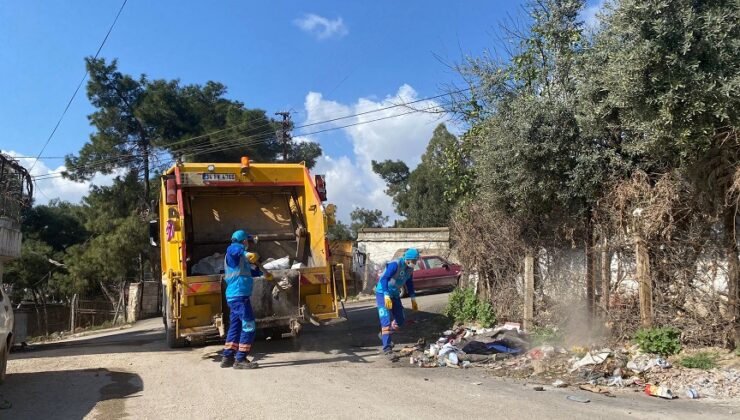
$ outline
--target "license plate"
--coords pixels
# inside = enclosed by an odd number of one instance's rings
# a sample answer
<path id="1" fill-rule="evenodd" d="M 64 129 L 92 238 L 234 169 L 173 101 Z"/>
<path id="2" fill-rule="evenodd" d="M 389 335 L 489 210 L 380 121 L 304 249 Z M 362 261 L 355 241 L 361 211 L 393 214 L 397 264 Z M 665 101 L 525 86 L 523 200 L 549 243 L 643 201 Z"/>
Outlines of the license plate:
<path id="1" fill-rule="evenodd" d="M 214 181 L 223 182 L 236 182 L 236 174 L 230 173 L 203 173 L 202 178 L 204 182 L 210 182 Z"/>

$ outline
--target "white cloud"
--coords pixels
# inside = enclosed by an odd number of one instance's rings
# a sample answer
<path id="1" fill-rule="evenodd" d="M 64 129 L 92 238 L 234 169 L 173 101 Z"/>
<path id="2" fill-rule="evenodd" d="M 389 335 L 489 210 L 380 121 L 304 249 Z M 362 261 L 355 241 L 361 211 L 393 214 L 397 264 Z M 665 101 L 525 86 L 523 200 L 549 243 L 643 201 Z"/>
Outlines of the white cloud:
<path id="1" fill-rule="evenodd" d="M 584 21 L 585 28 L 595 28 L 600 24 L 598 14 L 604 12 L 606 0 L 599 0 L 596 4 L 586 7 L 581 13 L 580 19 Z"/>
<path id="2" fill-rule="evenodd" d="M 381 100 L 360 97 L 354 104 L 344 104 L 324 99 L 320 93 L 312 92 L 306 95 L 305 106 L 307 114 L 306 124 L 371 111 L 377 111 L 308 128 L 313 131 L 330 127 L 341 127 L 358 123 L 362 124 L 343 128 L 353 146 L 353 156 L 334 156 L 326 153 L 319 159 L 313 172 L 326 174 L 328 200 L 338 206 L 338 217 L 346 223 L 353 208 L 362 207 L 381 210 L 393 220 L 400 218 L 393 209 L 392 200 L 385 193 L 386 186 L 382 179 L 372 171 L 371 160 L 403 160 L 412 170 L 417 166 L 435 127 L 442 121 L 439 115 L 421 112 L 398 116 L 417 109 L 437 108 L 439 104 L 433 101 L 423 101 L 413 104 L 413 109 L 406 106 L 383 109 L 397 104 L 413 102 L 419 98 L 416 92 L 410 85 L 402 85 L 396 93 Z M 369 121 L 389 117 L 379 121 Z"/>
<path id="3" fill-rule="evenodd" d="M 340 38 L 348 34 L 348 30 L 341 17 L 331 20 L 315 14 L 306 14 L 303 18 L 295 19 L 293 23 L 302 30 L 314 36 L 320 40 L 327 39 L 331 37 L 335 37 Z"/>
<path id="4" fill-rule="evenodd" d="M 120 174 L 115 173 L 108 175 L 97 174 L 88 182 L 76 182 L 71 180 L 56 176 L 44 179 L 40 179 L 34 182 L 34 204 L 46 204 L 53 199 L 59 199 L 74 203 L 79 203 L 84 196 L 86 196 L 91 185 L 111 185 L 113 178 Z M 66 168 L 63 164 L 53 169 L 47 166 L 45 162 L 40 160 L 33 166 L 34 158 L 18 158 L 22 154 L 12 151 L 7 151 L 3 150 L 2 153 L 17 159 L 22 166 L 29 169 L 33 165 L 30 174 L 34 177 L 50 174 L 62 173 Z"/>

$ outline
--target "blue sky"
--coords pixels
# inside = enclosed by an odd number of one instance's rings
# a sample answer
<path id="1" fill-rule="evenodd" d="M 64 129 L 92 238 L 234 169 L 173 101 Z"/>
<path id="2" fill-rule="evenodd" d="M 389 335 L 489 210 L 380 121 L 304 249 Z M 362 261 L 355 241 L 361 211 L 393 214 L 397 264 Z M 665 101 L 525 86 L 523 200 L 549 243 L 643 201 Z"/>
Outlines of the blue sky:
<path id="1" fill-rule="evenodd" d="M 521 2 L 512 0 L 449 2 L 433 1 L 226 1 L 218 2 L 129 0 L 100 57 L 118 58 L 120 71 L 136 75 L 144 73 L 151 78 L 181 79 L 185 83 L 204 83 L 210 79 L 227 85 L 229 97 L 269 112 L 292 110 L 297 124 L 378 108 L 402 99 L 417 99 L 440 94 L 444 85 L 456 80 L 456 75 L 437 58 L 454 64 L 466 55 L 480 55 L 485 49 L 495 47 L 497 26 L 507 15 L 519 16 Z M 0 126 L 4 128 L 0 148 L 20 156 L 37 155 L 84 72 L 83 57 L 93 55 L 121 4 L 121 0 L 89 1 L 0 2 Z M 321 143 L 325 154 L 315 171 L 327 174 L 330 201 L 337 203 L 343 220 L 354 206 L 379 208 L 388 213 L 393 212 L 389 198 L 384 196 L 382 183 L 369 170 L 370 159 L 399 158 L 415 166 L 438 119 L 427 115 L 414 115 L 361 126 L 311 138 Z M 77 151 L 91 132 L 86 116 L 93 111 L 83 91 L 77 97 L 43 156 L 60 156 Z M 89 186 L 57 179 L 39 182 L 38 203 L 56 197 L 77 201 Z M 61 160 L 44 158 L 34 169 L 35 175 L 60 169 Z M 110 178 L 100 176 L 93 182 L 106 183 Z"/>

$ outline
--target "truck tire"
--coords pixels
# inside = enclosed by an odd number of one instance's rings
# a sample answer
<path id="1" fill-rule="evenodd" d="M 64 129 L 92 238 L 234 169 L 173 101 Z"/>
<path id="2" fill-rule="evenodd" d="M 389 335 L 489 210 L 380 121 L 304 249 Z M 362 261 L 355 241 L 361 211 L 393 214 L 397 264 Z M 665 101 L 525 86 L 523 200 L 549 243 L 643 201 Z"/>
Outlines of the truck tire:
<path id="1" fill-rule="evenodd" d="M 171 315 L 171 306 L 169 301 L 165 301 L 164 305 L 166 309 L 165 318 L 165 326 L 166 340 L 168 347 L 173 349 L 177 348 L 181 348 L 185 346 L 185 339 L 181 337 L 182 338 L 177 338 L 177 335 L 175 329 L 176 328 L 174 320 Z"/>

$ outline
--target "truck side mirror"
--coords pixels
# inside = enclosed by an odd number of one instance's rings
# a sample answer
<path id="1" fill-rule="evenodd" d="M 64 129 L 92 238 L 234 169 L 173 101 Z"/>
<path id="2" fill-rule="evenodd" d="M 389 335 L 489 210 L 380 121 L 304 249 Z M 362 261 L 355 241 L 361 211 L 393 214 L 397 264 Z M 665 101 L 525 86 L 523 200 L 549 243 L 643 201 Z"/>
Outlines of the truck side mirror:
<path id="1" fill-rule="evenodd" d="M 153 220 L 149 222 L 149 237 L 150 245 L 153 247 L 158 247 L 159 229 L 159 221 L 157 220 Z"/>

